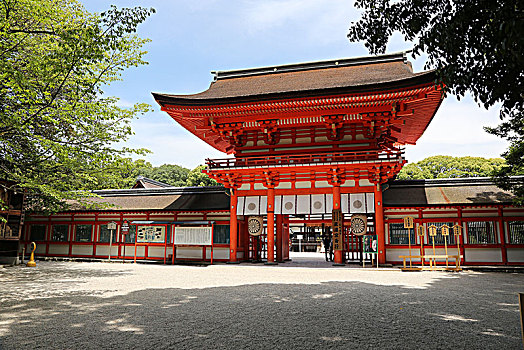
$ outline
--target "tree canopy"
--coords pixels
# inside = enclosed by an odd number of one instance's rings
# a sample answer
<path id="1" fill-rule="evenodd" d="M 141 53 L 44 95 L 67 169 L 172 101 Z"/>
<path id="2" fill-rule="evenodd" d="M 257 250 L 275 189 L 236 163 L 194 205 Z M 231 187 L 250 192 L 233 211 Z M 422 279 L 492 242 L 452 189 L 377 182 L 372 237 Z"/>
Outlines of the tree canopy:
<path id="1" fill-rule="evenodd" d="M 177 187 L 182 187 L 189 186 L 194 187 L 217 186 L 217 182 L 209 178 L 206 174 L 202 173 L 205 166 L 201 165 L 192 170 L 179 165 L 169 164 L 164 164 L 155 168 L 150 162 L 140 159 L 134 161 L 127 157 L 121 162 L 119 167 L 112 172 L 112 176 L 106 178 L 104 182 L 100 182 L 97 189 L 120 189 L 131 188 L 136 182 L 138 176 L 143 176 L 147 178 L 165 183 Z"/>
<path id="2" fill-rule="evenodd" d="M 437 83 L 442 83 L 449 92 L 456 94 L 459 98 L 470 92 L 477 102 L 487 108 L 500 102 L 502 123 L 497 128 L 485 128 L 489 132 L 509 140 L 511 146 L 503 155 L 507 164 L 496 172 L 496 181 L 502 188 L 514 191 L 519 201 L 524 201 L 524 184 L 510 181 L 508 175 L 524 175 L 524 40 L 524 3 L 520 0 L 356 0 L 355 6 L 364 10 L 360 19 L 350 25 L 348 37 L 351 41 L 363 41 L 372 54 L 383 53 L 389 39 L 394 32 L 400 32 L 406 41 L 413 42 L 413 55 L 417 56 L 423 53 L 427 55 L 426 68 L 435 68 L 438 78 Z"/>
<path id="3" fill-rule="evenodd" d="M 497 171 L 504 167 L 505 163 L 504 159 L 498 158 L 492 158 L 488 159 L 480 157 L 456 157 L 439 155 L 426 158 L 418 162 L 405 165 L 396 178 L 401 180 L 408 179 L 425 179 L 448 178 L 479 177 L 490 177 Z"/>
<path id="4" fill-rule="evenodd" d="M 194 169 L 189 172 L 186 183 L 186 186 L 198 187 L 203 186 L 219 186 L 219 185 L 215 180 L 210 178 L 207 174 L 201 172 L 205 167 L 204 165 L 200 165 Z"/>
<path id="5" fill-rule="evenodd" d="M 115 169 L 120 169 L 128 162 L 123 157 L 132 153 L 144 153 L 144 150 L 118 149 L 113 146 L 116 142 L 125 141 L 132 132 L 129 121 L 150 109 L 148 105 L 138 104 L 128 109 L 119 107 L 117 98 L 104 96 L 104 87 L 120 78 L 123 69 L 145 64 L 143 46 L 148 40 L 139 38 L 134 33 L 138 24 L 144 21 L 155 10 L 138 7 L 119 9 L 113 6 L 101 14 L 90 14 L 75 0 L 3 0 L 0 4 L 0 178 L 9 180 L 33 194 L 33 207 L 59 208 L 64 199 L 85 197 L 86 191 L 111 183 Z"/>

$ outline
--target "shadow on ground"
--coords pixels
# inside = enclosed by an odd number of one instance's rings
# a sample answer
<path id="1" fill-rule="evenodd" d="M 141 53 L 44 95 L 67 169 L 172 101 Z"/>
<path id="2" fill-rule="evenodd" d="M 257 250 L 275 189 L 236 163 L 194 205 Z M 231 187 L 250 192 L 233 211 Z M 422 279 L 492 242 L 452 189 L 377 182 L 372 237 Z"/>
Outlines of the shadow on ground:
<path id="1" fill-rule="evenodd" d="M 334 282 L 310 285 L 265 284 L 199 289 L 147 289 L 121 296 L 105 298 L 89 295 L 68 294 L 58 297 L 3 302 L 0 311 L 0 349 L 97 349 L 101 348 L 122 349 L 136 348 L 177 349 L 305 349 L 319 348 L 446 349 L 519 349 L 521 345 L 519 330 L 520 325 L 516 293 L 523 290 L 522 279 L 510 274 L 470 274 L 451 279 L 439 280 L 426 289 L 413 289 L 394 286 L 381 286 L 357 282 Z"/>

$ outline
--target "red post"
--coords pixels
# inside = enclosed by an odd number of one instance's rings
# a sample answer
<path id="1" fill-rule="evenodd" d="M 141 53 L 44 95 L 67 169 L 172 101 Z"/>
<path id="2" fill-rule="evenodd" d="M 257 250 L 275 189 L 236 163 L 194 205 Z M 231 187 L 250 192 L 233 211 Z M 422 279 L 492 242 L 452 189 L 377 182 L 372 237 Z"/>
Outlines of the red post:
<path id="1" fill-rule="evenodd" d="M 340 209 L 341 207 L 341 197 L 340 188 L 339 184 L 334 184 L 333 189 L 333 209 Z M 344 256 L 344 252 L 341 250 L 335 250 L 334 253 L 334 264 L 337 265 L 344 265 L 345 263 L 343 256 Z M 343 235 L 341 235 L 341 239 L 343 240 Z M 342 226 L 343 228 L 343 223 Z M 343 247 L 343 242 L 342 245 Z"/>
<path id="2" fill-rule="evenodd" d="M 502 259 L 504 266 L 508 264 L 507 256 L 507 252 L 505 238 L 505 234 L 503 216 L 503 208 L 499 206 L 498 211 L 498 220 L 499 228 L 500 240 Z"/>
<path id="3" fill-rule="evenodd" d="M 229 263 L 237 263 L 237 239 L 238 235 L 237 212 L 237 205 L 238 199 L 236 194 L 233 189 L 231 189 L 230 204 L 230 258 Z"/>
<path id="4" fill-rule="evenodd" d="M 274 218 L 274 204 L 275 200 L 274 195 L 274 188 L 269 186 L 267 193 L 267 253 L 267 264 L 276 264 L 275 260 L 274 251 L 275 240 L 274 223 L 275 225 Z"/>
<path id="5" fill-rule="evenodd" d="M 385 241 L 384 218 L 382 195 L 381 185 L 376 183 L 374 192 L 375 196 L 375 218 L 376 230 L 378 245 L 378 260 L 379 264 L 384 264 L 386 261 Z"/>
<path id="6" fill-rule="evenodd" d="M 276 217 L 276 261 L 279 262 L 283 262 L 283 248 L 284 250 L 283 241 L 283 219 L 282 214 L 277 214 Z"/>

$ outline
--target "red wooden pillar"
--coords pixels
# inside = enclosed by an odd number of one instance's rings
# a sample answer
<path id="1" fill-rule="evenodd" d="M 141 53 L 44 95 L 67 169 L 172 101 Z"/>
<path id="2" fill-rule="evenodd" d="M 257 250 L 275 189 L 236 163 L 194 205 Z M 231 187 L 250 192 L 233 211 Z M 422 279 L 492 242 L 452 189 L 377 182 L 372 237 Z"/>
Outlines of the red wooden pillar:
<path id="1" fill-rule="evenodd" d="M 378 260 L 379 264 L 383 264 L 386 262 L 385 239 L 384 216 L 381 185 L 376 183 L 374 192 L 375 198 L 375 219 L 378 248 Z"/>
<path id="2" fill-rule="evenodd" d="M 283 262 L 283 252 L 284 248 L 283 241 L 283 215 L 281 214 L 277 214 L 276 217 L 276 261 L 279 262 Z"/>
<path id="3" fill-rule="evenodd" d="M 237 209 L 237 205 L 238 199 L 234 189 L 231 189 L 230 202 L 230 258 L 229 263 L 238 263 L 237 258 L 237 240 L 238 234 Z"/>
<path id="4" fill-rule="evenodd" d="M 341 209 L 341 201 L 340 184 L 336 183 L 333 186 L 333 209 Z M 344 257 L 344 251 L 340 250 L 335 250 L 334 253 L 334 264 L 337 265 L 343 265 L 345 264 Z M 343 242 L 344 236 L 344 234 L 341 234 L 341 238 Z M 342 221 L 342 228 L 344 227 Z M 344 246 L 344 243 L 342 242 L 342 246 Z M 342 216 L 343 218 L 343 213 Z"/>
<path id="5" fill-rule="evenodd" d="M 505 234 L 503 216 L 503 208 L 499 206 L 498 211 L 498 222 L 499 226 L 500 242 L 501 248 L 502 260 L 504 265 L 507 265 L 508 261 L 507 260 L 507 252 L 505 238 Z"/>
<path id="6" fill-rule="evenodd" d="M 458 223 L 461 227 L 462 234 L 459 236 L 460 250 L 460 255 L 462 255 L 463 256 L 461 264 L 463 265 L 466 263 L 465 246 L 465 236 L 467 233 L 467 226 L 465 230 L 463 226 L 462 213 L 462 208 L 458 208 Z"/>
<path id="7" fill-rule="evenodd" d="M 275 216 L 274 211 L 274 204 L 275 200 L 274 191 L 274 187 L 270 186 L 267 192 L 267 260 L 266 264 L 276 264 L 275 259 L 274 253 L 275 237 L 274 227 L 275 222 L 274 217 Z"/>

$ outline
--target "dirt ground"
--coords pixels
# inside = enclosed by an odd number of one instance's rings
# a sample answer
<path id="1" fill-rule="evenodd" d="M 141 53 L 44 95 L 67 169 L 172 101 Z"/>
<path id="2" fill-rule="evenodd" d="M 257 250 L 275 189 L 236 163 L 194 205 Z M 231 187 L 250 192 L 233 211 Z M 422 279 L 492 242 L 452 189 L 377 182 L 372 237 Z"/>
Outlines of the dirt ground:
<path id="1" fill-rule="evenodd" d="M 139 349 L 146 348 L 169 349 L 344 349 L 352 348 L 381 349 L 522 349 L 517 292 L 524 292 L 524 274 L 464 272 L 460 273 L 428 272 L 403 273 L 396 269 L 333 268 L 318 261 L 308 265 L 305 259 L 296 258 L 294 263 L 275 266 L 254 265 L 172 266 L 145 264 L 59 262 L 38 262 L 37 269 L 20 266 L 0 268 L 0 349 Z"/>

